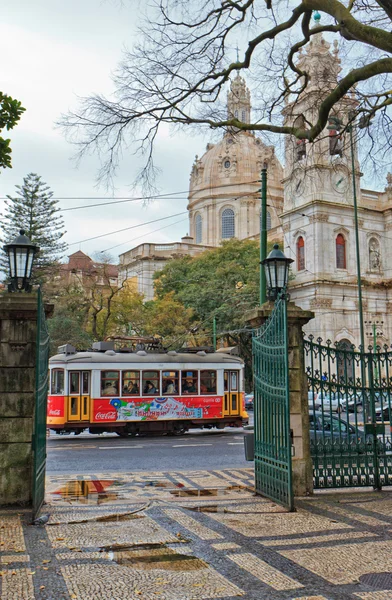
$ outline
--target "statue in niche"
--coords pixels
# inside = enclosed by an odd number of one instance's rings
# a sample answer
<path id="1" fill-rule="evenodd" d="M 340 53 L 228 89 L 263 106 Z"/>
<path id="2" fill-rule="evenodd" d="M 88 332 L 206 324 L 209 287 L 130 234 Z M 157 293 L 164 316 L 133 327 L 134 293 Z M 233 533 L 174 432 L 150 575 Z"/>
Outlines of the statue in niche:
<path id="1" fill-rule="evenodd" d="M 380 246 L 378 240 L 374 238 L 372 238 L 369 243 L 369 262 L 370 270 L 375 271 L 379 271 L 381 266 L 380 253 Z"/>

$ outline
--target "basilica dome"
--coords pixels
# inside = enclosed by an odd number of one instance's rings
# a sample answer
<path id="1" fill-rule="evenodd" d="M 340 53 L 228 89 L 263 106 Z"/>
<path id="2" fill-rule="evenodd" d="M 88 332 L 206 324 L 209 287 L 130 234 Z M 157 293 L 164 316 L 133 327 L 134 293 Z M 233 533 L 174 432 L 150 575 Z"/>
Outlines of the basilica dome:
<path id="1" fill-rule="evenodd" d="M 197 155 L 191 170 L 188 207 L 191 234 L 197 244 L 218 245 L 224 239 L 235 237 L 243 239 L 259 235 L 260 227 L 260 172 L 263 167 L 267 167 L 270 202 L 268 225 L 270 229 L 278 226 L 278 218 L 281 208 L 283 169 L 275 154 L 273 146 L 266 146 L 261 139 L 251 132 L 232 130 L 225 133 L 221 141 L 216 144 L 208 144 L 205 152 L 199 159 Z M 237 75 L 230 87 L 227 106 L 228 114 L 246 123 L 250 121 L 250 94 L 243 78 Z"/>

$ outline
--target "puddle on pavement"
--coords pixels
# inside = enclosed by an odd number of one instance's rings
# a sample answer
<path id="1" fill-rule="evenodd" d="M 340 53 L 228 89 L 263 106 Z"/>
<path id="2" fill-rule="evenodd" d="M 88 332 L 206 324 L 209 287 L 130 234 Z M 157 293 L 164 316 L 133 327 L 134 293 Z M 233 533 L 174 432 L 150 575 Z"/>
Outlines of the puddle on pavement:
<path id="1" fill-rule="evenodd" d="M 242 493 L 251 491 L 247 487 L 239 485 L 237 486 L 230 486 L 223 488 L 213 488 L 193 489 L 189 489 L 171 490 L 170 493 L 177 497 L 207 497 L 211 496 L 215 497 L 219 497 L 228 495 L 233 492 L 238 492 Z"/>
<path id="2" fill-rule="evenodd" d="M 51 495 L 60 496 L 62 500 L 65 500 L 69 502 L 81 504 L 91 504 L 98 505 L 114 501 L 121 498 L 120 494 L 112 491 L 108 492 L 107 489 L 114 485 L 118 485 L 118 482 L 114 480 L 70 480 L 64 484 L 60 489 L 53 491 Z"/>
<path id="3" fill-rule="evenodd" d="M 163 545 L 157 544 L 147 544 L 134 547 L 108 551 L 108 558 L 118 564 L 125 566 L 129 566 L 136 569 L 149 570 L 155 570 L 178 571 L 182 572 L 187 571 L 193 571 L 208 568 L 208 564 L 195 556 L 177 553 L 176 551 Z"/>

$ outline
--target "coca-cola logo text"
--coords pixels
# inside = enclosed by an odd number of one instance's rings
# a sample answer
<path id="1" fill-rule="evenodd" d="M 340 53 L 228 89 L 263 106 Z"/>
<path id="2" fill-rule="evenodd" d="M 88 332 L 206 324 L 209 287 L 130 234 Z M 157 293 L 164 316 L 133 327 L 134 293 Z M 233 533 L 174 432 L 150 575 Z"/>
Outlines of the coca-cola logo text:
<path id="1" fill-rule="evenodd" d="M 111 412 L 104 413 L 100 412 L 96 413 L 95 418 L 95 420 L 115 420 L 117 417 L 117 413 L 113 411 Z"/>
<path id="2" fill-rule="evenodd" d="M 61 412 L 60 409 L 52 409 L 50 410 L 49 411 L 49 415 L 54 416 L 61 416 Z"/>

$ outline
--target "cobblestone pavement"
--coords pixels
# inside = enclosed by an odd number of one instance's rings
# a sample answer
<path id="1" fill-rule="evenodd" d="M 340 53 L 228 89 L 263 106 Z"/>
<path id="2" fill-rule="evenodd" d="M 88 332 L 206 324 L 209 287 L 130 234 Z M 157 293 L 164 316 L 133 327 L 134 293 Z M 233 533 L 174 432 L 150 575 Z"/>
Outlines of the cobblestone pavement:
<path id="1" fill-rule="evenodd" d="M 5 600 L 192 600 L 212 599 L 233 600 L 241 596 L 248 600 L 337 600 L 341 599 L 392 600 L 392 492 L 360 492 L 320 493 L 311 498 L 297 500 L 297 513 L 288 513 L 271 501 L 254 496 L 252 489 L 253 471 L 249 469 L 232 470 L 119 474 L 102 473 L 94 476 L 54 476 L 47 481 L 47 502 L 41 514 L 50 516 L 45 524 L 34 526 L 29 523 L 29 510 L 0 510 L 0 599 Z"/>

